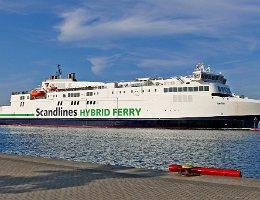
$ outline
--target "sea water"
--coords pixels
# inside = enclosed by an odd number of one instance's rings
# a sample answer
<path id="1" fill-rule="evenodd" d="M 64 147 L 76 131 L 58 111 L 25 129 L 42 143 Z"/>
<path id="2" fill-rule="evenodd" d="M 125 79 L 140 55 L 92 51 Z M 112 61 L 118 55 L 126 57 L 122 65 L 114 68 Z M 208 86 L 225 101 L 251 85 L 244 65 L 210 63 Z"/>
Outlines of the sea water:
<path id="1" fill-rule="evenodd" d="M 27 155 L 87 162 L 152 169 L 167 170 L 169 164 L 184 164 L 188 163 L 194 166 L 223 168 L 241 170 L 244 177 L 260 178 L 260 131 L 239 131 L 217 130 L 180 130 L 158 129 L 132 129 L 88 128 L 59 128 L 37 127 L 22 127 L 0 126 L 0 152 L 10 154 Z"/>

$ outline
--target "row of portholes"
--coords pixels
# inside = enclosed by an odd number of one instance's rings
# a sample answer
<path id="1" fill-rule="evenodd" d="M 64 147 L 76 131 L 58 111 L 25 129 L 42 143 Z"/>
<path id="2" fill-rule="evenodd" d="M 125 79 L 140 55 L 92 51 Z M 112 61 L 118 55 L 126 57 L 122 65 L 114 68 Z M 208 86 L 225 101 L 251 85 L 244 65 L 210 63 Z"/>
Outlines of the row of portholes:
<path id="1" fill-rule="evenodd" d="M 71 105 L 79 105 L 79 101 L 71 101 Z"/>
<path id="2" fill-rule="evenodd" d="M 96 101 L 87 101 L 87 105 L 95 105 L 96 103 Z M 80 101 L 71 101 L 71 105 L 79 105 Z M 58 101 L 58 106 L 61 106 L 63 102 L 62 101 Z"/>
<path id="3" fill-rule="evenodd" d="M 87 105 L 95 105 L 96 103 L 96 101 L 87 101 Z"/>
<path id="4" fill-rule="evenodd" d="M 120 91 L 118 92 L 112 91 L 112 94 L 117 94 L 120 93 L 118 94 L 126 93 L 126 91 Z M 152 92 L 152 89 L 147 89 L 146 92 Z M 131 93 L 138 92 L 140 91 L 138 91 L 131 90 Z M 157 92 L 157 89 L 154 89 L 154 92 Z M 141 91 L 143 93 L 146 91 L 144 90 Z"/>

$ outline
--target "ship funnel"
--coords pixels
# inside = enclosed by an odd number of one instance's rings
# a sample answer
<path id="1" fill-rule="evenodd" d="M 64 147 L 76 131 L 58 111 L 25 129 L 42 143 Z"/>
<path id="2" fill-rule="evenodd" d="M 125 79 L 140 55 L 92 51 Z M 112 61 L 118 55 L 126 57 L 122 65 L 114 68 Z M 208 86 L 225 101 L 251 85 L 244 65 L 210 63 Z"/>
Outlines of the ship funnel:
<path id="1" fill-rule="evenodd" d="M 75 73 L 69 73 L 68 75 L 68 79 L 71 79 L 75 81 L 76 79 Z"/>

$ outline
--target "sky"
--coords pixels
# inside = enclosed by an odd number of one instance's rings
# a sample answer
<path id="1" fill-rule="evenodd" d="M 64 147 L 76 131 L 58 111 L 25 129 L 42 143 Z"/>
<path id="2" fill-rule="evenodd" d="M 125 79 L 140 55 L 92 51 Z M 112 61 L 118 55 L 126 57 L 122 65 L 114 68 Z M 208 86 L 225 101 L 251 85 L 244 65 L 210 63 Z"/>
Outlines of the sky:
<path id="1" fill-rule="evenodd" d="M 61 65 L 63 76 L 72 72 L 76 73 L 77 79 L 84 81 L 128 81 L 140 77 L 166 77 L 191 75 L 197 62 L 203 62 L 207 65 L 211 65 L 214 71 L 223 73 L 227 79 L 232 92 L 260 100 L 260 0 L 220 0 L 216 1 L 202 0 L 65 0 L 0 0 L 0 68 L 1 72 L 0 85 L 0 106 L 9 104 L 11 92 L 18 91 L 28 91 L 39 86 L 41 82 L 57 72 L 57 64 Z"/>

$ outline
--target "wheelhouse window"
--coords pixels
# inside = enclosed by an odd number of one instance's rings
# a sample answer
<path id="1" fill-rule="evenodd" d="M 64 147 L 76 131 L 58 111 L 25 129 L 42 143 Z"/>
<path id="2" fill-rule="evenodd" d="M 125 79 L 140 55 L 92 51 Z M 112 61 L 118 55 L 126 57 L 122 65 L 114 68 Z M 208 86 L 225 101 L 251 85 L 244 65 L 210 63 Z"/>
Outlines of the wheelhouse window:
<path id="1" fill-rule="evenodd" d="M 209 91 L 209 86 L 204 86 L 204 91 Z"/>
<path id="2" fill-rule="evenodd" d="M 209 91 L 209 86 L 197 86 L 195 87 L 174 87 L 164 88 L 164 93 L 173 92 L 190 92 L 205 91 Z M 228 88 L 225 89 L 228 91 Z"/>

